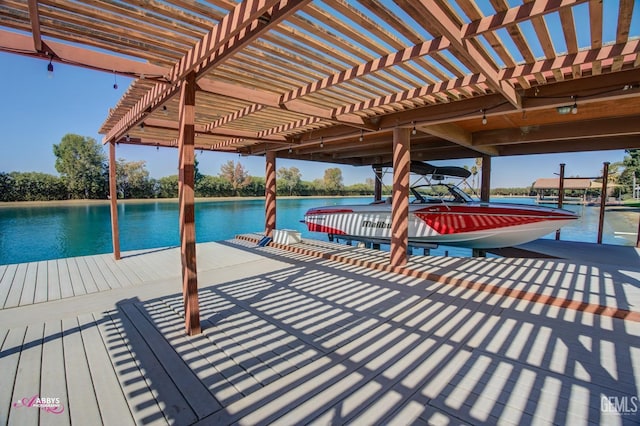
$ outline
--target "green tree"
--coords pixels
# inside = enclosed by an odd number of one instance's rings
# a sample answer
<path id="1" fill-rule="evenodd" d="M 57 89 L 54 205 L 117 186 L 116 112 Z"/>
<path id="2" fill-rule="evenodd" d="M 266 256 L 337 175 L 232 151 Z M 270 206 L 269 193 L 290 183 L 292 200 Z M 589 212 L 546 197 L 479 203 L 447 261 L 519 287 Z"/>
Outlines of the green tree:
<path id="1" fill-rule="evenodd" d="M 150 198 L 154 196 L 153 183 L 149 177 L 149 173 L 146 169 L 146 162 L 142 161 L 128 162 L 123 159 L 118 159 L 116 170 L 116 182 L 118 194 L 125 198 Z"/>
<path id="2" fill-rule="evenodd" d="M 53 151 L 56 158 L 55 167 L 60 174 L 66 186 L 70 198 L 104 198 L 107 193 L 107 173 L 106 158 L 101 145 L 92 138 L 71 134 L 66 134 L 58 145 L 53 144 Z"/>
<path id="3" fill-rule="evenodd" d="M 194 155 L 194 184 L 196 185 L 201 181 L 204 176 L 199 170 L 199 162 L 197 158 L 197 155 Z"/>
<path id="4" fill-rule="evenodd" d="M 338 194 L 343 188 L 343 182 L 342 173 L 340 168 L 329 168 L 325 170 L 323 182 L 325 190 L 330 194 Z"/>
<path id="5" fill-rule="evenodd" d="M 232 160 L 230 160 L 221 166 L 221 171 L 220 176 L 226 180 L 230 183 L 233 190 L 233 195 L 238 195 L 240 190 L 247 186 L 251 181 L 251 177 L 239 161 L 237 164 Z"/>
<path id="6" fill-rule="evenodd" d="M 624 151 L 626 154 L 622 162 L 624 169 L 620 174 L 618 178 L 618 182 L 622 187 L 623 192 L 626 194 L 632 194 L 633 178 L 635 174 L 636 184 L 640 184 L 640 149 L 629 149 Z"/>
<path id="7" fill-rule="evenodd" d="M 240 191 L 241 195 L 246 196 L 265 196 L 265 179 L 262 177 L 254 177 L 252 176 L 249 183 Z"/>
<path id="8" fill-rule="evenodd" d="M 285 190 L 288 195 L 298 194 L 298 190 L 301 183 L 301 173 L 299 169 L 295 167 L 286 168 L 282 167 L 277 170 L 277 181 L 278 185 Z"/>
<path id="9" fill-rule="evenodd" d="M 172 176 L 161 177 L 157 182 L 157 196 L 160 198 L 178 198 L 178 175 L 170 175 Z"/>
<path id="10" fill-rule="evenodd" d="M 14 190 L 13 179 L 11 175 L 0 171 L 0 201 L 6 202 L 11 201 L 15 201 L 15 195 Z"/>
<path id="11" fill-rule="evenodd" d="M 15 201 L 44 201 L 65 199 L 67 191 L 64 183 L 60 177 L 48 174 L 36 172 L 11 172 L 13 191 Z"/>
<path id="12" fill-rule="evenodd" d="M 228 181 L 218 176 L 203 175 L 195 187 L 195 195 L 198 197 L 210 197 L 231 196 L 233 192 L 231 185 Z"/>

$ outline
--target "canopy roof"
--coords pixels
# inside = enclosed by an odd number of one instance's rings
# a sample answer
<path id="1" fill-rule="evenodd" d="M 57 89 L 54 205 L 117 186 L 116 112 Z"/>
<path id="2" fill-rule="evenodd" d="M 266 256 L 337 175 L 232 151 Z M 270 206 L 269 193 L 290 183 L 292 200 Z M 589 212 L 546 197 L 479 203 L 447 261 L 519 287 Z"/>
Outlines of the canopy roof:
<path id="1" fill-rule="evenodd" d="M 592 179 L 588 178 L 565 178 L 563 185 L 564 189 L 571 190 L 571 189 L 580 190 L 584 190 L 589 189 L 595 187 L 591 184 L 593 184 Z M 558 176 L 553 178 L 540 178 L 536 180 L 533 186 L 534 189 L 559 189 L 559 180 Z M 598 188 L 601 188 L 601 184 L 599 184 Z"/>
<path id="2" fill-rule="evenodd" d="M 321 1 L 299 0 L 208 0 L 154 0 L 29 1 L 7 0 L 0 8 L 0 49 L 134 77 L 133 83 L 99 129 L 106 141 L 157 146 L 177 146 L 179 89 L 187 73 L 195 73 L 199 90 L 196 97 L 196 148 L 256 155 L 275 149 L 280 157 L 360 165 L 382 163 L 391 160 L 392 132 L 396 126 L 412 129 L 411 154 L 417 160 L 630 148 L 640 147 L 640 41 L 631 26 L 632 16 L 639 13 L 635 0 L 619 0 L 619 7 L 606 15 L 601 1 L 567 0 L 535 0 L 510 8 L 506 0 L 395 0 Z"/>

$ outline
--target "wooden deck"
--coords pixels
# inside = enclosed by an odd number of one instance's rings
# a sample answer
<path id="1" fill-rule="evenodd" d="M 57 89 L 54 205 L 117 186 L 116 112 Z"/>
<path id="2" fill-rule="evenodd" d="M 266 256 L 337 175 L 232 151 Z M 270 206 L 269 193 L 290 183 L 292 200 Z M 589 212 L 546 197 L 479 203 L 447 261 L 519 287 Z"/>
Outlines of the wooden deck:
<path id="1" fill-rule="evenodd" d="M 134 253 L 115 263 L 106 255 L 0 267 L 0 303 L 0 369 L 4 381 L 0 389 L 0 422 L 14 425 L 49 424 L 348 424 L 638 424 L 640 412 L 620 413 L 602 401 L 630 401 L 640 394 L 640 331 L 639 312 L 640 273 L 639 269 L 544 259 L 495 259 L 413 258 L 405 271 L 385 271 L 384 253 L 325 243 L 304 244 L 296 248 L 257 247 L 248 240 L 198 244 L 200 299 L 203 334 L 192 338 L 185 335 L 179 272 L 179 252 L 176 248 Z M 28 405 L 31 397 L 58 398 L 63 411 L 57 414 Z M 604 306 L 611 309 L 591 311 L 590 306 Z M 570 301 L 563 305 L 549 302 L 562 299 Z M 612 312 L 627 312 L 623 319 Z"/>

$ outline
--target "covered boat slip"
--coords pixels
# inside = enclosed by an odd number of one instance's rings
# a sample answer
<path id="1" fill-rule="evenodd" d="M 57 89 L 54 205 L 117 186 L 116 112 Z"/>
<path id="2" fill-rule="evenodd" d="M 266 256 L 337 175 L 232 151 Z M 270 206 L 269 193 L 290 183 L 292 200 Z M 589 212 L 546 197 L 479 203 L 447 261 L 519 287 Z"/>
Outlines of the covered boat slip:
<path id="1" fill-rule="evenodd" d="M 178 0 L 167 2 L 100 1 L 48 2 L 4 2 L 0 11 L 0 50 L 45 59 L 50 69 L 61 62 L 134 78 L 120 102 L 111 110 L 100 130 L 109 146 L 114 257 L 120 257 L 115 186 L 116 144 L 133 144 L 178 150 L 182 281 L 186 310 L 185 326 L 188 334 L 199 333 L 194 217 L 193 212 L 194 150 L 265 156 L 266 206 L 265 234 L 271 235 L 276 223 L 275 203 L 277 159 L 294 159 L 360 166 L 391 162 L 394 168 L 391 252 L 388 261 L 391 266 L 406 264 L 409 166 L 412 159 L 421 161 L 482 157 L 482 199 L 488 200 L 492 157 L 559 152 L 638 148 L 640 130 L 640 38 L 631 19 L 638 13 L 635 0 L 621 0 L 615 4 L 593 0 L 536 0 L 511 7 L 506 1 L 434 1 L 259 0 L 196 2 Z"/>
<path id="2" fill-rule="evenodd" d="M 0 368 L 7 386 L 0 387 L 0 421 L 11 424 L 201 424 L 488 424 L 634 424 L 639 413 L 622 414 L 619 402 L 637 394 L 640 380 L 640 268 L 553 259 L 471 259 L 410 257 L 406 267 L 393 270 L 379 251 L 312 241 L 288 246 L 255 247 L 255 234 L 233 240 L 198 245 L 202 334 L 191 337 L 184 336 L 182 294 L 174 288 L 180 273 L 178 248 L 124 254 L 120 261 L 98 256 L 67 259 L 67 263 L 100 263 L 114 275 L 134 281 L 119 287 L 30 304 L 26 295 L 19 306 L 0 310 Z M 30 270 L 31 265 L 0 266 L 1 285 L 21 286 L 26 294 L 40 274 L 25 274 L 10 282 L 11 271 Z M 59 398 L 60 414 L 14 403 L 33 396 L 35 388 L 41 397 Z M 96 280 L 95 271 L 80 270 L 78 277 L 88 290 Z M 58 281 L 62 272 L 42 277 Z"/>

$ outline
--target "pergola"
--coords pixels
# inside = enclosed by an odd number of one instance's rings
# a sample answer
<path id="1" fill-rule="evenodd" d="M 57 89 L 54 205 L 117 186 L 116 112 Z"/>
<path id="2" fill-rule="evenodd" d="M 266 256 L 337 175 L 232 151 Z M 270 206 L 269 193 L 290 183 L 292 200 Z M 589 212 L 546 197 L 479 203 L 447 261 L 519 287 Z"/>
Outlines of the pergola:
<path id="1" fill-rule="evenodd" d="M 639 13 L 635 0 L 620 0 L 618 9 L 607 10 L 607 2 L 578 0 L 527 0 L 512 8 L 506 0 L 394 0 L 243 0 L 159 0 L 142 2 L 135 0 L 5 0 L 0 5 L 0 50 L 47 59 L 52 66 L 61 62 L 136 78 L 99 130 L 110 147 L 111 192 L 115 257 L 119 257 L 115 180 L 115 148 L 118 143 L 178 148 L 181 246 L 187 333 L 199 333 L 194 221 L 193 176 L 194 149 L 266 156 L 266 235 L 272 234 L 275 226 L 275 174 L 277 157 L 356 165 L 370 165 L 392 161 L 394 168 L 393 232 L 390 255 L 390 265 L 400 267 L 406 262 L 409 161 L 483 157 L 483 197 L 488 198 L 491 157 L 543 153 L 633 148 L 640 147 L 640 39 L 630 36 L 632 16 Z"/>

